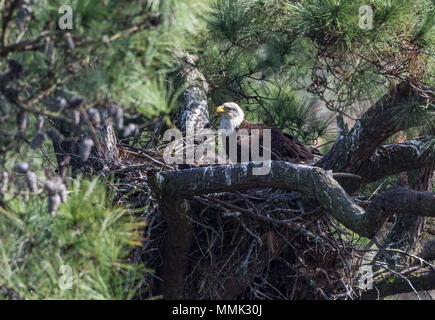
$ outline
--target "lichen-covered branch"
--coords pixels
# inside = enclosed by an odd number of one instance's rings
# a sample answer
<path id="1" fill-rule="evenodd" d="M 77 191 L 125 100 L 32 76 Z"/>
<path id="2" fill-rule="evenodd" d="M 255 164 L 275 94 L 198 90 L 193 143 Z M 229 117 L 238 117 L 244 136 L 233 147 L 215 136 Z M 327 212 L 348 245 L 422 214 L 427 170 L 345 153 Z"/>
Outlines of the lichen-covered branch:
<path id="1" fill-rule="evenodd" d="M 355 232 L 363 236 L 370 237 L 374 236 L 388 217 L 392 214 L 408 213 L 418 216 L 435 216 L 435 194 L 430 192 L 422 192 L 414 191 L 404 187 L 396 187 L 376 197 L 367 211 L 358 206 L 333 177 L 332 173 L 320 168 L 277 161 L 268 162 L 270 166 L 270 173 L 266 175 L 253 175 L 253 169 L 261 165 L 251 163 L 245 164 L 223 165 L 193 168 L 174 172 L 159 172 L 150 177 L 150 186 L 157 197 L 162 202 L 174 201 L 204 194 L 262 188 L 279 188 L 299 192 L 309 197 L 316 199 L 320 205 L 324 209 L 344 225 Z"/>
<path id="2" fill-rule="evenodd" d="M 177 55 L 183 62 L 184 68 L 180 71 L 180 75 L 185 86 L 187 87 L 182 96 L 183 104 L 180 113 L 180 119 L 179 124 L 182 131 L 191 133 L 198 132 L 205 127 L 205 126 L 209 121 L 209 115 L 207 107 L 207 100 L 208 84 L 203 74 L 197 69 L 196 64 L 198 57 L 184 52 L 178 52 Z"/>

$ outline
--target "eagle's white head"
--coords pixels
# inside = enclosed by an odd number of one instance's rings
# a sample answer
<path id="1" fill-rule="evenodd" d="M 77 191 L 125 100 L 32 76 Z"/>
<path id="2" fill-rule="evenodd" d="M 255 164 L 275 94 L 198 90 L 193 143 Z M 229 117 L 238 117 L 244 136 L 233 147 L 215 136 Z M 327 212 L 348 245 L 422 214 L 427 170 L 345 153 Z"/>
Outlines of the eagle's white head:
<path id="1" fill-rule="evenodd" d="M 219 114 L 221 114 L 222 118 L 220 125 L 220 129 L 225 130 L 227 136 L 229 135 L 237 129 L 240 125 L 244 119 L 244 112 L 236 103 L 232 102 L 227 102 L 217 108 L 216 111 Z"/>

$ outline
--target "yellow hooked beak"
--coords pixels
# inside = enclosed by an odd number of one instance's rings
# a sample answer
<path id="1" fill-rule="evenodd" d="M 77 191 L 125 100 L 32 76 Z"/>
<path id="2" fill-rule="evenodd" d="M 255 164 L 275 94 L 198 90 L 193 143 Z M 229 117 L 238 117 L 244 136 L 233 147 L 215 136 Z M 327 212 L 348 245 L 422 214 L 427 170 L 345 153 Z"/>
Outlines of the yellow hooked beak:
<path id="1" fill-rule="evenodd" d="M 217 113 L 224 113 L 225 111 L 223 104 L 222 106 L 219 106 L 216 110 Z"/>

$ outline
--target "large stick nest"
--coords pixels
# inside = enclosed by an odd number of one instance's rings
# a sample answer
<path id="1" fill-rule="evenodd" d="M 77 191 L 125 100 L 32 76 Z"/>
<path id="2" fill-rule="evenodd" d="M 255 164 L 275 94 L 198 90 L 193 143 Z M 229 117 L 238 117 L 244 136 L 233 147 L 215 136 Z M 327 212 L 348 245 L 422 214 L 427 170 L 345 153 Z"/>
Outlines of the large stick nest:
<path id="1" fill-rule="evenodd" d="M 185 299 L 355 299 L 359 294 L 356 277 L 360 261 L 354 260 L 359 240 L 344 230 L 321 210 L 314 199 L 309 199 L 298 193 L 272 189 L 262 189 L 243 192 L 213 194 L 189 199 L 190 215 L 194 228 L 193 241 L 190 249 L 188 271 L 185 281 Z M 131 206 L 144 208 L 142 215 L 147 222 L 144 245 L 133 253 L 131 259 L 137 263 L 143 262 L 147 268 L 154 269 L 144 279 L 143 287 L 151 289 L 141 298 L 160 295 L 161 281 L 158 272 L 162 264 L 162 246 L 166 231 L 166 224 L 158 205 L 147 184 L 147 175 L 151 172 L 163 170 L 179 170 L 164 165 L 157 152 L 120 147 L 120 156 L 126 168 L 118 170 L 120 201 L 127 201 Z"/>

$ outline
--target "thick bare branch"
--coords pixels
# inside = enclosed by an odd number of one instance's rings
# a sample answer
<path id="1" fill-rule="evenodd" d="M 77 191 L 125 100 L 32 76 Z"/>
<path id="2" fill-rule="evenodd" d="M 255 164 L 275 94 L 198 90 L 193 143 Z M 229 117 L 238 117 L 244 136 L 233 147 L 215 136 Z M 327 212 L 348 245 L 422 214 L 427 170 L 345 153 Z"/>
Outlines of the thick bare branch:
<path id="1" fill-rule="evenodd" d="M 382 146 L 376 149 L 376 150 L 371 157 L 362 162 L 357 172 L 352 172 L 363 179 L 352 181 L 352 184 L 342 183 L 347 192 L 352 193 L 358 189 L 362 185 L 376 181 L 381 178 L 394 175 L 403 172 L 415 170 L 431 166 L 435 161 L 435 159 L 429 156 L 425 157 L 421 156 L 425 144 L 421 141 L 413 140 L 398 144 L 394 144 Z"/>
<path id="2" fill-rule="evenodd" d="M 435 239 L 431 239 L 423 243 L 421 251 L 419 254 L 420 257 L 426 260 L 435 260 Z"/>
<path id="3" fill-rule="evenodd" d="M 366 300 L 382 299 L 388 296 L 404 293 L 414 292 L 413 287 L 416 291 L 429 291 L 435 289 L 435 273 L 431 267 L 427 267 L 425 268 L 419 268 L 414 272 L 409 273 L 404 275 L 404 278 L 397 278 L 397 276 L 392 275 L 386 278 L 375 284 L 374 288 L 366 292 L 361 297 Z M 409 284 L 411 283 L 413 288 L 412 289 Z"/>
<path id="4" fill-rule="evenodd" d="M 359 173 L 364 163 L 366 163 L 385 139 L 400 131 L 419 124 L 415 121 L 411 121 L 407 116 L 400 116 L 400 113 L 408 106 L 414 105 L 419 106 L 424 104 L 425 100 L 417 95 L 413 94 L 409 86 L 402 84 L 383 97 L 358 120 L 350 131 L 338 137 L 334 145 L 331 149 L 316 165 L 322 168 L 339 172 Z M 345 185 L 346 190 L 349 186 Z"/>
<path id="5" fill-rule="evenodd" d="M 435 160 L 430 157 L 420 157 L 425 144 L 421 141 L 412 140 L 399 144 L 386 145 L 378 148 L 372 156 L 362 164 L 360 170 L 357 174 L 362 176 L 362 183 L 370 183 L 384 177 L 394 175 L 399 173 L 423 168 L 431 165 Z"/>
<path id="6" fill-rule="evenodd" d="M 321 206 L 345 226 L 362 236 L 373 237 L 388 217 L 392 214 L 408 213 L 418 216 L 435 216 L 435 194 L 430 192 L 417 192 L 404 187 L 395 187 L 377 197 L 366 211 L 357 205 L 353 200 L 333 178 L 333 174 L 320 168 L 277 161 L 271 161 L 270 173 L 266 175 L 254 175 L 252 170 L 260 165 L 251 163 L 247 164 L 223 165 L 204 167 L 200 167 L 174 172 L 159 172 L 150 178 L 150 184 L 155 194 L 161 202 L 170 202 L 199 195 L 227 191 L 232 191 L 261 188 L 279 188 L 299 192 L 317 200 Z"/>
<path id="7" fill-rule="evenodd" d="M 409 214 L 414 216 L 435 217 L 435 193 L 427 191 L 416 191 L 405 187 L 396 186 L 376 197 L 370 205 L 367 211 L 369 219 L 369 223 L 375 227 L 382 225 L 388 217 L 394 214 Z"/>

